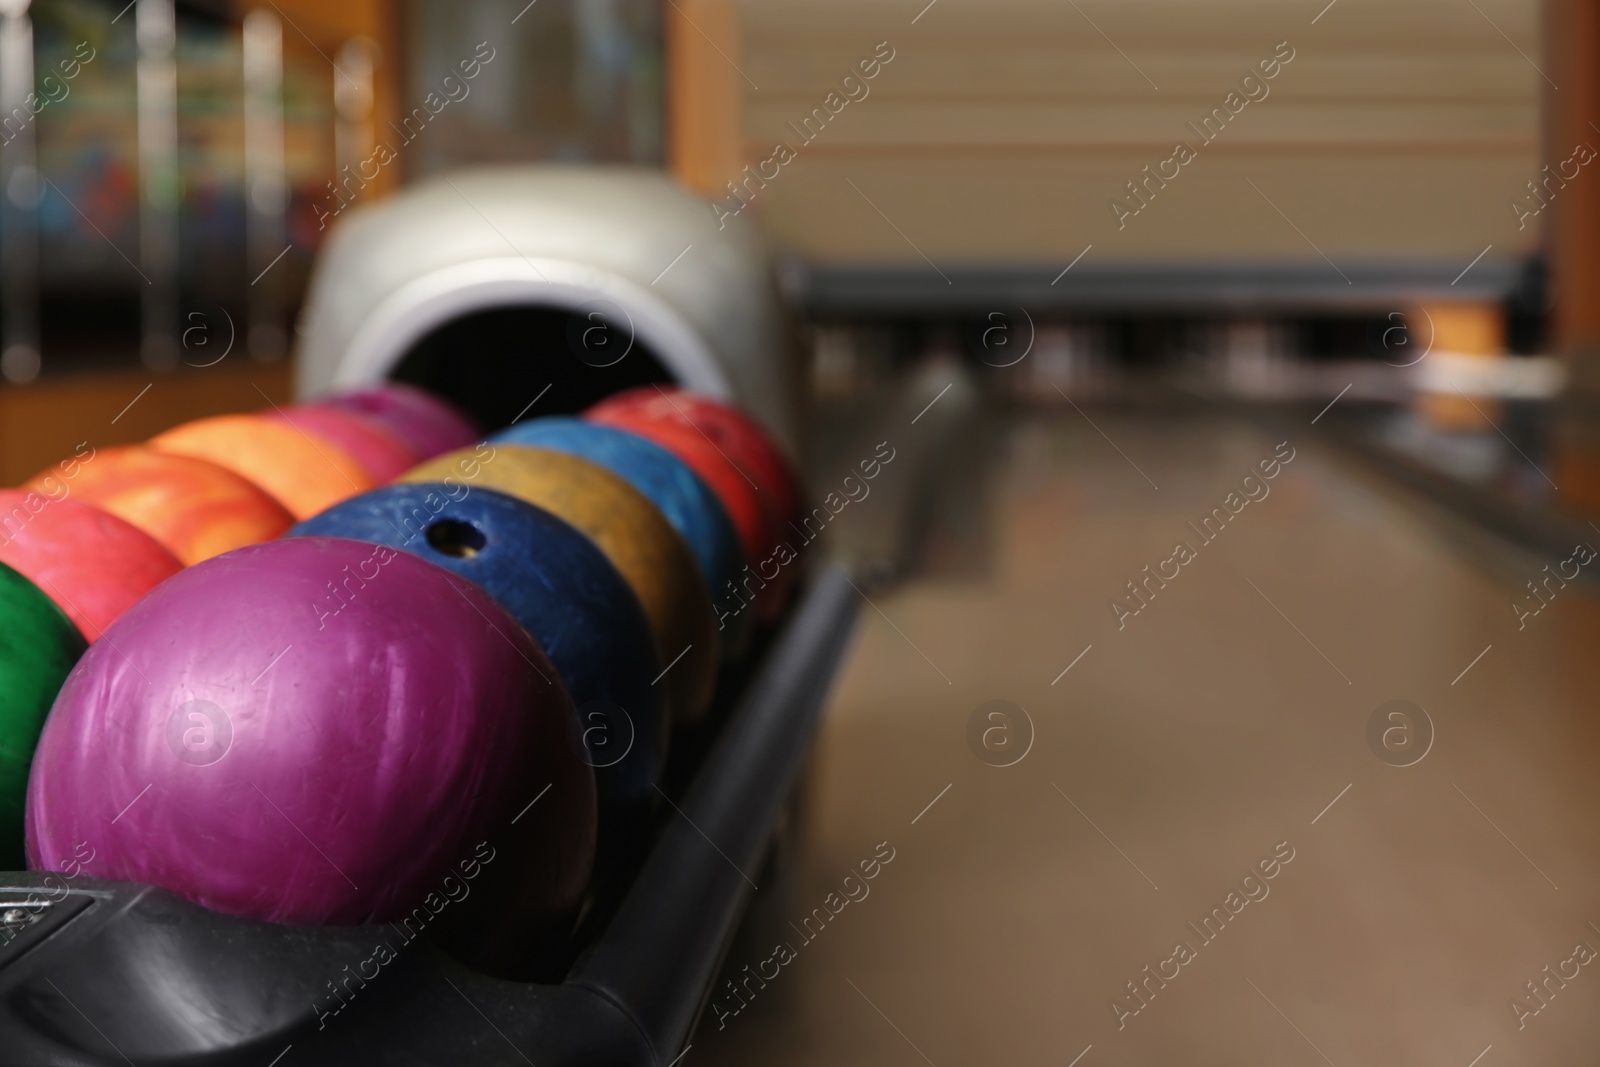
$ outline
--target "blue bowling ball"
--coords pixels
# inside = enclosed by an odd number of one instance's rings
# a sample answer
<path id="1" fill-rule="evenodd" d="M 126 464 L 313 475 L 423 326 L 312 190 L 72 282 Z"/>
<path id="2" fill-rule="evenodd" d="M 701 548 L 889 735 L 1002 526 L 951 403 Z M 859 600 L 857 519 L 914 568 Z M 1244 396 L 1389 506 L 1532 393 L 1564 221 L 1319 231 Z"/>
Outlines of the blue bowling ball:
<path id="1" fill-rule="evenodd" d="M 669 727 L 660 689 L 652 684 L 660 669 L 647 619 L 630 587 L 606 557 L 583 533 L 541 508 L 490 489 L 438 483 L 391 484 L 345 500 L 293 527 L 286 536 L 332 536 L 383 544 L 412 553 L 476 583 L 507 610 L 536 639 L 558 671 L 579 713 L 569 743 L 594 766 L 602 806 L 623 809 L 652 800 L 665 760 Z"/>
<path id="2" fill-rule="evenodd" d="M 490 442 L 541 447 L 586 459 L 616 474 L 651 501 L 688 544 L 700 568 L 719 616 L 738 606 L 737 602 L 723 607 L 729 596 L 730 583 L 738 581 L 744 561 L 736 529 L 715 494 L 689 467 L 669 451 L 636 434 L 570 417 L 547 417 L 514 425 L 490 437 Z M 729 652 L 742 651 L 749 615 L 741 610 L 727 619 L 730 633 L 723 633 L 723 649 Z"/>

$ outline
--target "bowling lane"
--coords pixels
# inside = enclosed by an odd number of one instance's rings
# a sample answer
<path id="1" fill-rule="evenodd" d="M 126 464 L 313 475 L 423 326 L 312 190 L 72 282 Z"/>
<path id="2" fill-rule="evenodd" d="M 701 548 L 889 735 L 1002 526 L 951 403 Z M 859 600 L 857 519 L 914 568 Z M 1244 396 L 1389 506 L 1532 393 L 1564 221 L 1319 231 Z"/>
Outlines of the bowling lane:
<path id="1" fill-rule="evenodd" d="M 965 431 L 976 456 L 940 472 L 920 574 L 873 599 L 828 710 L 784 856 L 728 959 L 738 998 L 725 985 L 701 1025 L 688 1061 L 704 1064 L 1317 1064 L 1404 1063 L 1446 1066 L 1588 1062 L 1600 1031 L 1600 974 L 1588 946 L 1600 947 L 1600 918 L 1600 794 L 1593 703 L 1600 607 L 1584 587 L 1558 584 L 1536 616 L 1522 584 L 1563 563 L 1511 552 L 1348 463 L 1308 427 L 1277 432 L 1208 415 L 1090 407 L 1048 412 L 979 408 Z M 988 765 L 1020 754 L 1026 728 L 1014 715 L 1011 756 L 997 757 L 968 726 L 975 708 L 994 699 L 1020 704 L 1036 727 L 1032 747 L 1011 767 Z M 1122 626 L 1110 605 L 1147 567 L 1170 576 Z M 1369 743 L 1369 719 L 1390 700 L 1413 701 L 1415 709 Z M 1229 521 L 1207 542 L 1191 527 L 1217 507 Z M 1276 458 L 1276 477 L 1247 487 L 1241 477 Z"/>

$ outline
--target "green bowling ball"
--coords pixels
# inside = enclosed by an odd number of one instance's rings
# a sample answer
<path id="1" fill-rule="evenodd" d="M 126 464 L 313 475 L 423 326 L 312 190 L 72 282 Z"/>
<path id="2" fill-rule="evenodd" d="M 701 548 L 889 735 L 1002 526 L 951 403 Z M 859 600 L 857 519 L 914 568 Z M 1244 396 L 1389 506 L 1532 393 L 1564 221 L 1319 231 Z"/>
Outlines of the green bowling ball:
<path id="1" fill-rule="evenodd" d="M 10 567 L 0 563 L 0 870 L 24 869 L 24 807 L 31 760 L 46 717 L 69 671 L 87 647 L 79 631 L 45 593 Z"/>

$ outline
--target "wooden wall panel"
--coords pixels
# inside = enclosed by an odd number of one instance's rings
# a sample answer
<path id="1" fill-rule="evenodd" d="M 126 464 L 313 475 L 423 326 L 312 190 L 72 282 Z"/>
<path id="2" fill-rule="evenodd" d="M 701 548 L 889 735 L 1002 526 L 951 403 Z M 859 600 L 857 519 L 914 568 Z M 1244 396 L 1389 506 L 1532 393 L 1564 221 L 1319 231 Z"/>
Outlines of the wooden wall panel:
<path id="1" fill-rule="evenodd" d="M 1290 158 L 1266 151 L 1220 153 L 1174 182 L 1119 232 L 1107 204 L 1115 179 L 1131 177 L 1153 157 L 1148 154 L 1061 152 L 879 155 L 870 159 L 823 156 L 802 160 L 805 170 L 785 171 L 754 201 L 777 244 L 824 262 L 924 265 L 907 239 L 942 266 L 1055 263 L 1062 268 L 1091 242 L 1095 263 L 1242 262 L 1261 258 L 1323 262 L 1307 242 L 1249 184 L 1252 180 L 1335 263 L 1442 258 L 1465 267 L 1492 237 L 1503 240 L 1494 251 L 1520 249 L 1502 191 L 1525 181 L 1527 151 L 1419 153 L 1397 168 L 1386 151 L 1297 153 Z"/>
<path id="2" fill-rule="evenodd" d="M 818 263 L 921 263 L 906 237 L 938 262 L 1068 261 L 1092 241 L 1096 256 L 1117 260 L 1319 258 L 1247 180 L 1253 181 L 1329 255 L 1467 262 L 1492 242 L 1489 260 L 1528 256 L 1538 245 L 1538 227 L 1519 229 L 1509 203 L 1540 168 L 1540 20 L 1535 0 L 1413 0 L 1339 0 L 1312 25 L 1323 4 L 1233 0 L 1078 0 L 1077 5 L 1016 0 L 912 2 L 881 0 L 797 5 L 769 0 L 742 0 L 742 67 L 759 89 L 744 85 L 743 156 L 752 163 L 769 157 L 777 140 L 791 144 L 797 156 L 756 194 L 752 207 L 784 246 Z M 1250 104 L 1144 212 L 1119 230 L 1107 202 L 1181 138 L 1200 143 L 1186 125 L 1219 104 L 1253 63 L 1287 40 L 1295 53 L 1260 102 Z M 882 40 L 895 50 L 895 59 L 809 144 L 787 127 L 810 111 Z"/>
<path id="3" fill-rule="evenodd" d="M 1590 366 L 1600 362 L 1600 175 L 1590 175 L 1588 181 L 1570 183 L 1551 203 L 1550 235 L 1556 302 L 1554 310 L 1556 342 L 1566 352 L 1585 351 L 1584 366 L 1579 369 L 1586 389 L 1600 396 L 1600 366 Z M 1551 72 L 1560 90 L 1548 90 L 1547 138 L 1552 147 L 1566 149 L 1581 141 L 1600 149 L 1600 6 L 1593 0 L 1550 0 L 1548 34 Z M 1560 151 L 1555 158 L 1565 158 L 1567 151 Z"/>
<path id="4" fill-rule="evenodd" d="M 1553 310 L 1553 345 L 1565 358 L 1569 371 L 1569 387 L 1560 412 L 1555 435 L 1554 476 L 1561 488 L 1561 503 L 1573 510 L 1600 516 L 1600 173 L 1561 188 L 1547 212 L 1551 251 Z M 1547 20 L 1547 50 L 1554 87 L 1547 88 L 1547 143 L 1564 157 L 1569 146 L 1582 141 L 1600 149 L 1600 4 L 1593 0 L 1549 0 Z M 1600 169 L 1600 161 L 1588 167 Z"/>
<path id="5" fill-rule="evenodd" d="M 242 355 L 210 368 L 183 368 L 161 376 L 137 369 L 58 378 L 43 378 L 23 388 L 0 388 L 0 485 L 13 486 L 73 452 L 81 441 L 95 448 L 141 442 L 182 422 L 211 415 L 251 411 L 292 402 L 291 367 L 287 361 L 261 365 Z"/>
<path id="6" fill-rule="evenodd" d="M 735 176 L 743 162 L 740 156 L 742 98 L 751 85 L 742 73 L 738 9 L 732 0 L 667 0 L 663 16 L 668 85 L 667 100 L 668 153 L 671 170 L 688 188 L 707 196 L 723 195 L 725 183 Z"/>

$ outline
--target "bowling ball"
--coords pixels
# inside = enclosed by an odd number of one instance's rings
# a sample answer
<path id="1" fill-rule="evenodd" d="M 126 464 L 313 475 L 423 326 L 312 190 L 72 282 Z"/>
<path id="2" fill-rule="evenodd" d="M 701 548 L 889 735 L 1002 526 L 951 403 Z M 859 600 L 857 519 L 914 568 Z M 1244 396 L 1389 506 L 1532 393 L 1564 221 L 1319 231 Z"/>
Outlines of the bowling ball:
<path id="1" fill-rule="evenodd" d="M 275 537 L 293 523 L 293 516 L 256 484 L 222 467 L 200 459 L 162 453 L 135 445 L 97 450 L 92 461 L 81 464 L 71 479 L 64 478 L 53 468 L 34 477 L 26 486 L 52 498 L 71 497 L 99 508 L 139 528 L 173 553 L 186 566 L 235 548 Z"/>
<path id="2" fill-rule="evenodd" d="M 0 870 L 20 870 L 23 864 L 24 806 L 31 762 L 42 726 L 64 680 L 85 649 L 83 636 L 45 594 L 15 570 L 0 563 Z"/>
<path id="3" fill-rule="evenodd" d="M 329 439 L 305 432 L 285 422 L 254 415 L 222 415 L 195 420 L 159 434 L 148 442 L 150 448 L 162 452 L 189 456 L 214 462 L 256 483 L 276 499 L 296 518 L 306 518 L 343 499 L 374 486 L 374 478 L 343 449 Z"/>
<path id="4" fill-rule="evenodd" d="M 659 688 L 650 685 L 660 670 L 647 621 L 636 597 L 617 570 L 587 536 L 545 510 L 494 490 L 421 483 L 386 486 L 344 501 L 291 529 L 290 535 L 341 537 L 389 545 L 410 552 L 478 584 L 515 617 L 547 653 L 576 705 L 604 806 L 628 806 L 652 799 L 664 763 L 668 725 Z"/>
<path id="5" fill-rule="evenodd" d="M 405 552 L 354 540 L 307 537 L 248 546 L 183 571 L 151 592 L 112 626 L 69 675 L 42 734 L 27 793 L 27 848 L 31 867 L 53 870 L 81 840 L 94 848 L 91 876 L 156 884 L 211 909 L 261 920 L 292 923 L 418 922 L 461 925 L 470 915 L 478 940 L 453 946 L 469 959 L 483 958 L 486 945 L 510 952 L 578 903 L 592 863 L 596 814 L 593 773 L 566 744 L 574 712 L 550 662 L 524 629 L 474 584 Z"/>
<path id="6" fill-rule="evenodd" d="M 714 443 L 693 428 L 667 420 L 653 422 L 633 417 L 630 412 L 618 417 L 603 414 L 598 422 L 642 437 L 675 454 L 711 488 L 737 530 L 746 567 L 737 583 L 745 596 L 753 595 L 755 619 L 764 622 L 773 620 L 781 611 L 785 592 L 793 579 L 793 565 L 783 565 L 776 552 L 790 534 L 767 499 L 746 472 L 730 463 Z"/>
<path id="7" fill-rule="evenodd" d="M 632 588 L 645 613 L 663 671 L 669 711 L 675 722 L 694 722 L 707 710 L 715 684 L 718 646 L 711 604 L 694 558 L 680 536 L 645 497 L 614 474 L 585 460 L 545 449 L 485 443 L 432 459 L 402 477 L 402 482 L 443 482 L 452 487 L 497 489 L 542 508 L 574 526 L 595 542 Z"/>
<path id="8" fill-rule="evenodd" d="M 0 561 L 22 573 L 54 601 L 89 641 L 96 639 L 111 622 L 156 584 L 182 569 L 183 565 L 169 550 L 136 527 L 100 509 L 69 499 L 53 500 L 34 490 L 0 489 Z"/>
<path id="9" fill-rule="evenodd" d="M 491 437 L 490 442 L 541 447 L 583 458 L 616 474 L 649 499 L 682 537 L 695 556 L 715 607 L 730 595 L 728 585 L 736 580 L 743 560 L 737 534 L 715 494 L 677 456 L 639 436 L 574 418 L 554 417 L 536 419 L 513 426 Z M 736 601 L 727 608 L 717 607 L 723 653 L 730 654 L 742 645 L 748 614 L 738 612 Z"/>
<path id="10" fill-rule="evenodd" d="M 771 503 L 771 509 L 782 523 L 794 522 L 800 515 L 802 495 L 800 479 L 781 449 L 760 424 L 731 404 L 679 388 L 658 386 L 643 386 L 615 394 L 591 408 L 587 415 L 594 421 L 634 428 L 649 423 L 670 422 L 704 435 L 735 465 L 745 471 Z"/>
<path id="11" fill-rule="evenodd" d="M 314 439 L 326 439 L 341 448 L 365 470 L 375 484 L 387 483 L 423 459 L 382 423 L 357 411 L 312 405 L 297 405 L 281 408 L 271 408 L 257 412 L 263 417 L 287 422 Z"/>
<path id="12" fill-rule="evenodd" d="M 468 417 L 449 403 L 421 389 L 398 382 L 386 382 L 357 390 L 332 394 L 315 401 L 316 406 L 327 406 L 359 412 L 379 420 L 410 447 L 419 457 L 425 459 L 475 443 L 481 436 Z"/>

